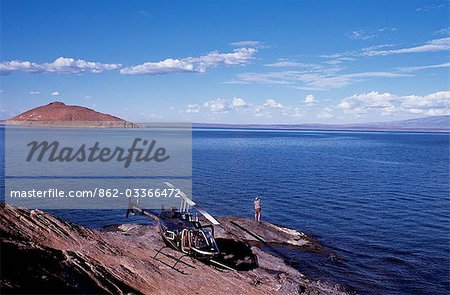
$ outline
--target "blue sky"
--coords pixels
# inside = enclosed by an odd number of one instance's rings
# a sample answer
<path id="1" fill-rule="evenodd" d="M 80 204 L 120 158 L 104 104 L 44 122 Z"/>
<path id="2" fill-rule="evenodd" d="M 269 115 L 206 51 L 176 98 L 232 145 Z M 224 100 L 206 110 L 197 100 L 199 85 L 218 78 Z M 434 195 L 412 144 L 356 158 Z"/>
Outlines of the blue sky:
<path id="1" fill-rule="evenodd" d="M 447 107 L 450 100 L 449 78 L 450 22 L 450 7 L 447 1 L 114 1 L 17 1 L 1 0 L 0 118 L 7 118 L 26 110 L 55 100 L 89 107 L 134 121 L 174 121 L 248 123 L 333 123 L 381 121 L 449 114 Z"/>

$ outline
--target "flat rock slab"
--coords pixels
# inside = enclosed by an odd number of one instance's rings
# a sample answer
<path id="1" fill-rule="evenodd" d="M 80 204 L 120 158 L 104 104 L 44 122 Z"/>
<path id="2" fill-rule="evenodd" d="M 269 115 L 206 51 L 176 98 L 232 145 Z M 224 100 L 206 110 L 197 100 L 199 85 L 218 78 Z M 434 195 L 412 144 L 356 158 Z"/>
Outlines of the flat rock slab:
<path id="1" fill-rule="evenodd" d="M 290 245 L 300 247 L 311 250 L 320 248 L 319 244 L 302 232 L 265 222 L 257 223 L 255 221 L 248 219 L 236 217 L 223 217 L 218 218 L 224 231 L 219 228 L 216 231 L 216 236 L 221 237 L 234 238 L 232 237 L 243 239 L 250 242 L 250 241 L 259 242 L 270 244 L 275 244 Z"/>

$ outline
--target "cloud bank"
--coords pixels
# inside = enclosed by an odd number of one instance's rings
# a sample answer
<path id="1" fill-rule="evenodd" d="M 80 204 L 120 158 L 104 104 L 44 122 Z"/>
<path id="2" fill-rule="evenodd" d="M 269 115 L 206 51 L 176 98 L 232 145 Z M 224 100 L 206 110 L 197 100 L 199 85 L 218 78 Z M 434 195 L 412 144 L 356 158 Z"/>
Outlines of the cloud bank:
<path id="1" fill-rule="evenodd" d="M 396 54 L 413 53 L 435 52 L 444 51 L 450 51 L 450 36 L 445 38 L 435 39 L 427 42 L 427 43 L 417 46 L 402 48 L 398 49 L 384 50 L 367 50 L 363 52 L 363 55 L 370 56 L 383 56 Z"/>
<path id="2" fill-rule="evenodd" d="M 341 88 L 362 80 L 370 78 L 392 78 L 407 77 L 411 76 L 410 74 L 391 72 L 380 71 L 376 72 L 363 72 L 347 74 L 338 73 L 343 69 L 338 67 L 327 67 L 317 66 L 317 67 L 298 70 L 273 71 L 260 73 L 256 72 L 241 73 L 236 75 L 235 78 L 227 83 L 238 84 L 260 84 L 287 87 L 302 90 L 327 90 Z"/>
<path id="3" fill-rule="evenodd" d="M 214 68 L 220 66 L 229 66 L 246 65 L 252 60 L 258 49 L 253 48 L 241 47 L 233 50 L 233 52 L 223 53 L 216 51 L 197 57 L 189 57 L 180 59 L 170 58 L 161 61 L 149 62 L 133 66 L 123 67 L 122 64 L 109 64 L 65 57 L 58 57 L 55 61 L 47 63 L 39 63 L 19 60 L 5 61 L 0 63 L 0 74 L 7 75 L 14 72 L 45 73 L 78 74 L 85 72 L 96 73 L 101 73 L 105 71 L 109 71 L 120 70 L 120 74 L 131 75 L 154 75 L 181 72 L 196 73 L 203 73 L 209 68 Z"/>
<path id="4" fill-rule="evenodd" d="M 272 118 L 275 117 L 288 117 L 297 119 L 305 117 L 305 110 L 299 107 L 295 107 L 287 105 L 284 105 L 275 99 L 271 98 L 267 99 L 261 104 L 253 104 L 242 98 L 236 97 L 230 99 L 219 98 L 205 102 L 201 104 L 189 104 L 185 110 L 180 112 L 189 115 L 200 113 L 204 113 L 210 115 L 228 114 L 239 113 L 249 115 L 256 117 Z M 323 118 L 328 118 L 332 117 L 331 113 Z"/>
<path id="5" fill-rule="evenodd" d="M 382 115 L 392 115 L 399 112 L 404 112 L 412 114 L 435 115 L 440 115 L 449 114 L 448 108 L 448 104 L 450 100 L 450 91 L 441 91 L 422 96 L 418 95 L 408 95 L 404 96 L 387 93 L 382 93 L 375 91 L 358 94 L 342 99 L 338 106 L 341 109 L 346 113 L 355 114 L 359 116 L 363 116 L 370 111 L 374 111 L 378 112 Z"/>
<path id="6" fill-rule="evenodd" d="M 189 57 L 181 59 L 166 59 L 162 61 L 154 62 L 148 62 L 138 65 L 124 68 L 120 70 L 120 74 L 133 75 L 154 75 L 178 72 L 186 72 L 201 73 L 206 72 L 207 68 L 212 68 L 224 65 L 229 66 L 244 65 L 249 63 L 257 52 L 257 49 L 253 48 L 236 48 L 232 53 L 222 53 L 215 51 L 199 57 Z"/>
<path id="7" fill-rule="evenodd" d="M 17 60 L 2 62 L 0 64 L 0 74 L 9 74 L 16 71 L 35 73 L 57 73 L 76 74 L 85 72 L 100 73 L 106 71 L 121 69 L 121 64 L 105 64 L 103 63 L 86 61 L 81 59 L 68 58 L 64 57 L 59 57 L 54 62 L 48 63 L 36 63 L 28 61 L 23 61 Z"/>

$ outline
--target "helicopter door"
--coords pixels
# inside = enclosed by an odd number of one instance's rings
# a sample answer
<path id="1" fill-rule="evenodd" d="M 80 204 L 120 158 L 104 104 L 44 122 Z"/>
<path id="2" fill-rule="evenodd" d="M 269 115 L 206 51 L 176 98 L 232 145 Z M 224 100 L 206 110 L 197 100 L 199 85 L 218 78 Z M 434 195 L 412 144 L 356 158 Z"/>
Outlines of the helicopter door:
<path id="1" fill-rule="evenodd" d="M 185 229 L 182 231 L 181 240 L 181 248 L 182 252 L 187 253 L 189 253 L 191 245 L 190 242 L 191 238 L 191 234 L 189 230 Z"/>

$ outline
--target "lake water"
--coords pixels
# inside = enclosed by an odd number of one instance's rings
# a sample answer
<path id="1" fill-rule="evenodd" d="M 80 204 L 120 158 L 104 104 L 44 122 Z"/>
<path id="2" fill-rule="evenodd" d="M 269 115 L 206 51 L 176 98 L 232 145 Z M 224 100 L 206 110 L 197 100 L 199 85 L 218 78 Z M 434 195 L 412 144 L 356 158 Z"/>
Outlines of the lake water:
<path id="1" fill-rule="evenodd" d="M 320 253 L 307 253 L 293 249 L 279 249 L 290 264 L 311 277 L 339 283 L 364 294 L 448 294 L 450 290 L 450 205 L 449 172 L 450 134 L 368 132 L 284 131 L 194 130 L 193 135 L 193 185 L 194 199 L 210 212 L 216 215 L 234 215 L 252 217 L 253 198 L 257 195 L 261 196 L 263 207 L 262 215 L 264 220 L 306 232 L 331 249 L 332 255 Z M 53 212 L 63 218 L 92 227 L 101 227 L 109 224 L 126 222 L 124 213 L 116 211 L 102 211 L 98 212 L 65 210 Z M 137 218 L 132 221 L 144 222 L 145 218 Z"/>

